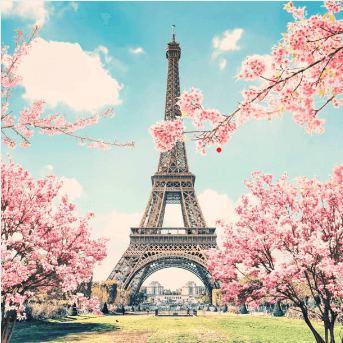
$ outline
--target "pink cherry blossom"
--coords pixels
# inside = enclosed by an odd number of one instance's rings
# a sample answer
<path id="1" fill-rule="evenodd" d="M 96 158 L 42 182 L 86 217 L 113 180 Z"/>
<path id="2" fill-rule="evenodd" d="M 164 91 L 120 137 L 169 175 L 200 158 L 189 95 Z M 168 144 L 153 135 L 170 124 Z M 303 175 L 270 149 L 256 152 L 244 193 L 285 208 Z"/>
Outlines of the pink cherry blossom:
<path id="1" fill-rule="evenodd" d="M 334 177 L 330 179 L 334 184 L 341 185 L 343 184 L 343 162 L 341 165 L 337 165 L 334 170 Z"/>
<path id="2" fill-rule="evenodd" d="M 329 12 L 330 13 L 334 12 L 337 13 L 341 11 L 342 9 L 342 1 L 327 1 L 323 3 Z"/>
<path id="3" fill-rule="evenodd" d="M 75 304 L 76 304 L 76 308 L 79 310 L 77 311 L 83 313 L 87 313 L 91 312 L 94 313 L 98 315 L 102 315 L 102 313 L 100 310 L 100 303 L 97 296 L 88 299 L 81 293 L 77 293 L 76 295 L 72 295 L 70 299 L 69 303 L 71 306 Z"/>
<path id="4" fill-rule="evenodd" d="M 165 151 L 170 150 L 176 141 L 184 141 L 185 139 L 184 134 L 183 136 L 184 126 L 183 121 L 178 118 L 173 121 L 163 121 L 153 126 L 149 130 L 153 137 L 154 138 L 155 146 L 158 150 Z"/>

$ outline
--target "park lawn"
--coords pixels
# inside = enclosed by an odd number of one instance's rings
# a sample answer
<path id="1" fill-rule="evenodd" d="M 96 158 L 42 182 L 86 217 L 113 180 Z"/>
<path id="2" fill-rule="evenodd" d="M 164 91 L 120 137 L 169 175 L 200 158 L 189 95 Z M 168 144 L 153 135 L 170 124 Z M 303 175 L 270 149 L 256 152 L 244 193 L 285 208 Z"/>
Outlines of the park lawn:
<path id="1" fill-rule="evenodd" d="M 238 316 L 230 314 L 202 316 L 200 311 L 198 317 L 156 317 L 152 315 L 102 316 L 84 316 L 72 317 L 62 320 L 52 320 L 45 322 L 21 322 L 16 325 L 11 343 L 40 343 L 47 342 L 51 343 L 64 342 L 107 343 L 122 343 L 126 342 L 139 343 L 208 343 L 213 342 L 224 343 L 228 342 L 233 343 L 289 343 L 316 342 L 305 323 L 300 320 L 294 320 L 283 318 L 252 316 Z M 339 332 L 341 328 L 338 324 L 336 330 L 336 342 L 339 343 Z M 324 331 L 319 324 L 314 324 L 322 334 Z"/>

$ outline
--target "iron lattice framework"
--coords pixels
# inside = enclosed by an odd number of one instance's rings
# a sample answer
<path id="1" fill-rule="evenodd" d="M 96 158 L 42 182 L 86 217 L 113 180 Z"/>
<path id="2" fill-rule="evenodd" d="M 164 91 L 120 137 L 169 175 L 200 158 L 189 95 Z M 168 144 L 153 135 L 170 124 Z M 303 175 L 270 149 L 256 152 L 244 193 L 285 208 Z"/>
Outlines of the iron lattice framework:
<path id="1" fill-rule="evenodd" d="M 152 274 L 161 269 L 172 267 L 182 268 L 191 272 L 200 278 L 211 295 L 213 287 L 218 289 L 218 285 L 211 283 L 211 276 L 207 267 L 207 257 L 202 251 L 212 248 L 217 248 L 215 228 L 208 228 L 199 204 L 194 188 L 195 177 L 189 170 L 185 146 L 184 142 L 178 142 L 171 150 L 160 154 L 157 171 L 152 177 L 152 191 L 141 221 L 139 227 L 131 228 L 130 244 L 125 252 L 109 276 L 107 280 L 116 280 L 119 287 L 130 291 L 133 297 L 139 290 L 144 281 Z M 179 71 L 178 67 L 181 54 L 179 43 L 175 42 L 175 36 L 173 31 L 173 40 L 167 44 L 166 55 L 168 62 L 168 70 L 165 113 L 165 120 L 173 120 L 181 115 L 180 110 L 176 104 L 180 93 Z M 180 204 L 182 212 L 184 226 L 179 228 L 169 228 L 163 227 L 166 204 Z"/>

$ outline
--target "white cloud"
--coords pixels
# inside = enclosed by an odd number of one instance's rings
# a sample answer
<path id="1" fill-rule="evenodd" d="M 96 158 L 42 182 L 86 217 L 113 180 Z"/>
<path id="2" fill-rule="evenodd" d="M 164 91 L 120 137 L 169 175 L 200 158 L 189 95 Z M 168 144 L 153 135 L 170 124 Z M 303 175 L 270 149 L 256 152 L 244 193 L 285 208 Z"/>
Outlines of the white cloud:
<path id="1" fill-rule="evenodd" d="M 1 14 L 5 16 L 10 15 L 11 12 L 13 7 L 13 1 L 1 1 Z"/>
<path id="2" fill-rule="evenodd" d="M 166 227 L 183 227 L 184 225 L 181 209 L 181 205 L 179 204 L 167 204 L 166 206 L 164 219 L 163 226 Z"/>
<path id="3" fill-rule="evenodd" d="M 223 219 L 228 222 L 233 222 L 238 219 L 238 215 L 234 209 L 235 205 L 234 205 L 232 200 L 225 194 L 220 195 L 215 191 L 210 189 L 206 189 L 205 191 L 198 196 L 199 202 L 206 221 L 209 226 L 214 226 L 215 222 L 219 219 Z"/>
<path id="4" fill-rule="evenodd" d="M 123 72 L 125 72 L 129 69 L 124 65 L 120 62 L 120 61 L 109 55 L 108 50 L 106 47 L 102 46 L 98 46 L 94 51 L 94 53 L 99 55 L 103 56 L 106 63 L 114 66 Z"/>
<path id="5" fill-rule="evenodd" d="M 56 3 L 53 5 L 55 5 L 54 9 L 58 17 L 62 17 L 66 11 L 72 10 L 75 12 L 77 12 L 79 6 L 78 3 L 74 2 L 75 1 L 67 2 L 69 1 L 65 1 L 63 2 Z"/>
<path id="6" fill-rule="evenodd" d="M 1 11 L 3 16 L 8 17 L 18 17 L 31 22 L 35 22 L 36 25 L 43 26 L 46 21 L 49 17 L 49 12 L 47 8 L 47 2 L 43 1 L 1 1 Z"/>
<path id="7" fill-rule="evenodd" d="M 45 167 L 48 171 L 52 171 L 53 170 L 53 166 L 51 165 L 46 165 Z"/>
<path id="8" fill-rule="evenodd" d="M 101 52 L 104 56 L 106 63 L 112 63 L 113 61 L 113 57 L 109 56 L 108 53 L 108 49 L 104 46 L 98 46 L 94 51 L 94 53 L 100 55 L 99 53 Z"/>
<path id="9" fill-rule="evenodd" d="M 208 189 L 198 196 L 199 202 L 204 216 L 208 226 L 211 227 L 215 227 L 215 222 L 220 219 L 224 219 L 226 223 L 232 222 L 236 222 L 239 217 L 235 210 L 235 206 L 230 198 L 226 194 L 220 195 L 217 192 L 210 189 Z M 224 233 L 223 229 L 218 226 L 216 231 L 217 235 L 217 242 L 220 247 L 222 246 L 222 238 L 221 238 Z"/>
<path id="10" fill-rule="evenodd" d="M 60 180 L 63 181 L 63 185 L 60 189 L 58 195 L 60 198 L 66 194 L 68 194 L 68 199 L 70 200 L 79 197 L 81 197 L 83 191 L 81 186 L 76 179 L 68 179 L 64 177 L 61 177 Z"/>
<path id="11" fill-rule="evenodd" d="M 70 4 L 72 8 L 73 8 L 75 12 L 78 10 L 78 4 L 76 2 L 72 1 Z"/>
<path id="12" fill-rule="evenodd" d="M 133 214 L 120 213 L 113 211 L 107 218 L 107 223 L 102 233 L 103 237 L 118 239 L 125 242 L 129 243 L 130 227 L 138 227 L 142 217 L 142 213 L 131 213 Z"/>
<path id="13" fill-rule="evenodd" d="M 108 49 L 104 46 L 100 46 L 94 51 L 101 51 L 106 57 L 107 59 L 108 57 Z"/>
<path id="14" fill-rule="evenodd" d="M 105 106 L 120 104 L 119 92 L 122 87 L 116 79 L 112 78 L 108 70 L 104 69 L 99 56 L 99 48 L 94 52 L 88 52 L 83 50 L 78 43 L 59 42 L 53 41 L 48 42 L 41 38 L 37 38 L 37 43 L 33 45 L 32 49 L 28 55 L 24 56 L 22 64 L 18 67 L 18 73 L 23 76 L 23 85 L 26 89 L 25 98 L 32 100 L 42 99 L 52 106 L 56 106 L 60 102 L 68 105 L 75 110 L 80 111 L 85 110 L 92 111 Z M 102 51 L 104 52 L 106 48 L 102 47 Z"/>
<path id="15" fill-rule="evenodd" d="M 214 51 L 212 54 L 212 59 L 215 59 L 220 55 L 231 50 L 239 50 L 240 48 L 237 44 L 242 35 L 243 31 L 243 29 L 235 29 L 232 31 L 228 30 L 224 32 L 222 38 L 215 36 L 212 41 L 213 45 Z M 219 63 L 220 69 L 222 70 L 225 68 L 226 64 L 226 59 L 221 59 Z"/>
<path id="16" fill-rule="evenodd" d="M 129 51 L 134 54 L 143 53 L 145 53 L 143 49 L 140 47 L 139 47 L 135 49 L 129 48 Z"/>
<path id="17" fill-rule="evenodd" d="M 222 58 L 219 64 L 221 70 L 223 70 L 226 66 L 227 60 L 223 58 L 223 60 Z"/>

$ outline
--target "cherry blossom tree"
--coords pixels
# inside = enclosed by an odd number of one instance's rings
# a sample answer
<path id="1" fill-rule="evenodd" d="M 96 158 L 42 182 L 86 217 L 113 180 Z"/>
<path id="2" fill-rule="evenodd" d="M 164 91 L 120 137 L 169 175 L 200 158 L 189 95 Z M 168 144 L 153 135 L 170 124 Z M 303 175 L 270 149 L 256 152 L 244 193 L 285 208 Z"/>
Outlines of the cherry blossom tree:
<path id="1" fill-rule="evenodd" d="M 196 141 L 198 151 L 205 155 L 205 148 L 214 145 L 221 147 L 228 143 L 233 134 L 239 127 L 252 118 L 272 120 L 273 117 L 282 117 L 284 112 L 290 112 L 297 124 L 304 127 L 308 134 L 325 132 L 323 126 L 325 119 L 319 117 L 319 112 L 330 104 L 336 109 L 343 105 L 343 20 L 336 20 L 334 14 L 342 10 L 341 2 L 328 1 L 323 4 L 329 11 L 324 15 L 314 15 L 309 18 L 305 17 L 305 8 L 295 8 L 291 1 L 284 8 L 294 16 L 294 22 L 288 23 L 288 32 L 284 33 L 281 41 L 273 48 L 270 65 L 261 57 L 247 57 L 243 63 L 241 71 L 236 77 L 250 81 L 261 80 L 260 85 L 251 85 L 249 89 L 242 91 L 243 100 L 231 114 L 225 115 L 216 110 L 205 109 L 202 105 L 203 96 L 200 90 L 192 89 L 182 95 L 178 103 L 182 114 L 182 118 L 178 117 L 173 125 L 161 122 L 151 127 L 150 132 L 154 139 L 156 148 L 162 151 L 169 150 L 177 140 L 186 140 L 189 135 Z M 191 118 L 194 126 L 203 130 L 187 131 L 182 121 L 183 117 Z M 209 129 L 205 128 L 204 124 L 209 125 Z"/>
<path id="2" fill-rule="evenodd" d="M 222 219 L 216 223 L 225 230 L 222 250 L 212 249 L 206 252 L 209 256 L 208 266 L 214 280 L 220 281 L 224 301 L 239 304 L 247 303 L 254 307 L 266 300 L 273 303 L 285 300 L 292 303 L 295 309 L 299 310 L 318 343 L 334 343 L 334 325 L 338 316 L 342 316 L 343 306 L 343 163 L 335 168 L 333 177 L 324 184 L 317 179 L 299 178 L 294 183 L 288 182 L 286 173 L 273 185 L 271 175 L 252 172 L 252 181 L 245 181 L 255 200 L 242 195 L 242 204 L 235 208 L 240 217 L 236 223 L 226 224 Z M 307 301 L 300 296 L 303 284 L 307 288 L 316 304 L 317 310 L 309 306 Z M 325 329 L 324 339 L 310 322 L 313 317 L 323 321 Z M 244 283 L 240 282 L 242 278 L 246 279 Z"/>
<path id="3" fill-rule="evenodd" d="M 62 134 L 73 137 L 79 141 L 79 145 L 84 145 L 88 142 L 88 148 L 96 147 L 103 150 L 108 150 L 111 146 L 122 147 L 130 147 L 134 148 L 135 144 L 134 142 L 119 143 L 117 140 L 105 142 L 101 139 L 97 140 L 91 138 L 86 135 L 82 136 L 76 135 L 75 131 L 97 123 L 101 117 L 114 116 L 113 109 L 109 108 L 104 112 L 99 114 L 95 112 L 92 116 L 79 118 L 73 123 L 66 121 L 65 115 L 55 114 L 43 116 L 44 108 L 44 101 L 40 100 L 33 103 L 30 108 L 25 108 L 19 115 L 15 116 L 9 108 L 9 100 L 12 95 L 11 92 L 23 81 L 22 76 L 18 75 L 17 70 L 24 56 L 28 54 L 38 34 L 39 27 L 36 26 L 26 42 L 24 38 L 24 32 L 20 30 L 15 31 L 17 33 L 14 51 L 12 55 L 8 54 L 8 46 L 2 46 L 1 55 L 1 96 L 3 100 L 1 106 L 1 121 L 2 143 L 8 145 L 9 148 L 15 148 L 17 144 L 16 137 L 21 139 L 20 147 L 27 147 L 31 145 L 29 139 L 33 136 L 35 130 L 42 134 L 48 134 L 49 136 Z"/>
<path id="4" fill-rule="evenodd" d="M 75 205 L 69 202 L 66 194 L 62 199 L 61 203 L 57 205 L 56 198 L 62 183 L 53 176 L 35 181 L 21 166 L 15 165 L 10 156 L 7 166 L 2 160 L 1 167 L 1 289 L 2 294 L 1 303 L 1 341 L 6 343 L 10 340 L 17 318 L 23 318 L 24 303 L 27 298 L 34 296 L 35 292 L 43 293 L 61 286 L 63 292 L 73 290 L 81 283 L 89 280 L 94 266 L 106 257 L 106 245 L 107 239 L 101 238 L 94 240 L 90 238 L 92 229 L 89 225 L 89 220 L 95 215 L 89 211 L 83 218 L 75 213 Z M 82 303 L 98 311 L 96 299 L 86 300 L 82 297 Z M 15 320 L 10 328 L 11 319 Z"/>
<path id="5" fill-rule="evenodd" d="M 89 299 L 85 297 L 83 293 L 77 293 L 73 295 L 72 295 L 69 303 L 72 307 L 75 303 L 77 309 L 82 313 L 87 313 L 91 311 L 99 315 L 102 315 L 102 312 L 100 310 L 100 303 L 98 297 L 95 296 Z"/>

